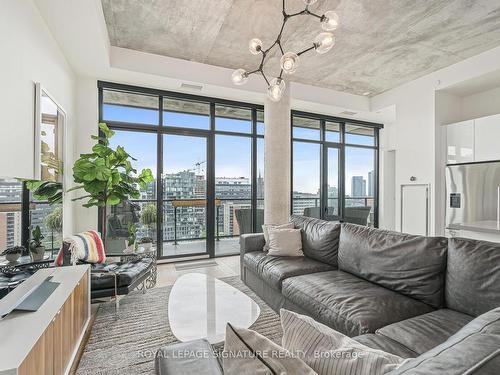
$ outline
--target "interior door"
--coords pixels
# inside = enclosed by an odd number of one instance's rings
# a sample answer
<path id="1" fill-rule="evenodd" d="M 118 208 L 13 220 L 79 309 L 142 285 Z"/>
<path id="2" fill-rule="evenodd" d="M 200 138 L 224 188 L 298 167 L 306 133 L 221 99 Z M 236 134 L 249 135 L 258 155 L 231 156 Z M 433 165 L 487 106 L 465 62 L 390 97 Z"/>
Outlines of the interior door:
<path id="1" fill-rule="evenodd" d="M 429 232 L 429 184 L 410 184 L 408 185 L 401 185 L 401 232 L 410 234 L 427 236 Z"/>

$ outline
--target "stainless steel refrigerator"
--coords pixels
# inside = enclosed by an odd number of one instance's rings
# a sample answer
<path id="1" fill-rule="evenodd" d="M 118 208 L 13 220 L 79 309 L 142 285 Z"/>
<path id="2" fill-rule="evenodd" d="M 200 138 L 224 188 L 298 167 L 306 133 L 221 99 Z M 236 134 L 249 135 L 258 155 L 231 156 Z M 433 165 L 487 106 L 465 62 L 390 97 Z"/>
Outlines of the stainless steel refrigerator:
<path id="1" fill-rule="evenodd" d="M 500 234 L 500 161 L 487 162 L 460 164 L 447 166 L 446 171 L 446 229 L 453 230 L 470 231 L 480 233 Z"/>

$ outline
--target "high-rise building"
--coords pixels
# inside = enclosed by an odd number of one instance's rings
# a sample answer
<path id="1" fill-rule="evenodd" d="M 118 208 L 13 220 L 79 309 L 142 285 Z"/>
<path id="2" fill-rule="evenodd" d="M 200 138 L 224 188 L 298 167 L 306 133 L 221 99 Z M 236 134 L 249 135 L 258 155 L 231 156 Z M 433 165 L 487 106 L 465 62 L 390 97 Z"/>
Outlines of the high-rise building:
<path id="1" fill-rule="evenodd" d="M 257 181 L 257 198 L 260 199 L 264 199 L 264 179 L 261 174 L 261 173 L 260 169 L 258 174 Z"/>
<path id="2" fill-rule="evenodd" d="M 21 209 L 22 183 L 14 179 L 0 179 L 0 204 L 4 205 L 5 211 L 0 213 L 2 217 L 0 221 L 0 252 L 7 248 L 21 244 Z"/>
<path id="3" fill-rule="evenodd" d="M 353 176 L 352 178 L 351 193 L 352 197 L 365 197 L 366 195 L 366 180 L 364 180 L 363 176 Z"/>
<path id="4" fill-rule="evenodd" d="M 368 195 L 369 197 L 373 197 L 375 193 L 374 188 L 374 172 L 373 170 L 369 172 L 368 173 Z"/>

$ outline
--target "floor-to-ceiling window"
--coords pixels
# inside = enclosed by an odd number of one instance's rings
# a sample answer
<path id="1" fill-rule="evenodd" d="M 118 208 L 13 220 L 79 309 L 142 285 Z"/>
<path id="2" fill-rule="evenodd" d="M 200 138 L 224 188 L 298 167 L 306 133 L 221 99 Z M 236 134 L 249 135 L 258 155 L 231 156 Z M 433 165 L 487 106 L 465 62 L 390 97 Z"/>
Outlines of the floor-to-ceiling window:
<path id="1" fill-rule="evenodd" d="M 242 233 L 259 232 L 263 221 L 264 195 L 264 130 L 263 107 L 256 105 L 115 84 L 99 82 L 100 119 L 116 132 L 111 141 L 112 146 L 122 145 L 135 159 L 133 165 L 135 169 L 151 168 L 156 180 L 141 193 L 141 197 L 110 208 L 107 223 L 107 251 L 114 252 L 123 250 L 129 224 L 134 224 L 139 238 L 150 237 L 155 241 L 159 257 L 173 257 L 202 255 L 219 256 L 239 253 L 238 236 Z"/>
<path id="2" fill-rule="evenodd" d="M 292 111 L 292 213 L 334 221 L 341 221 L 377 227 L 378 211 L 378 132 L 382 125 L 373 123 Z"/>

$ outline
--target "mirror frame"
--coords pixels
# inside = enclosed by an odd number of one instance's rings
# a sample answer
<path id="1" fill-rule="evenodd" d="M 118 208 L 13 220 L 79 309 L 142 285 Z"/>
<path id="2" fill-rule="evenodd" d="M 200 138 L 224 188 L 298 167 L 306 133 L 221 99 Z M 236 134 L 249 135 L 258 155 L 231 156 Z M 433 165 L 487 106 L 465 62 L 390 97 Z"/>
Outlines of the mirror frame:
<path id="1" fill-rule="evenodd" d="M 34 136 L 34 170 L 33 179 L 38 180 L 42 180 L 41 175 L 42 168 L 41 163 L 41 131 L 42 115 L 41 111 L 42 93 L 50 99 L 57 106 L 62 118 L 62 124 L 58 128 L 58 136 L 57 143 L 59 152 L 58 152 L 61 165 L 61 169 L 56 182 L 61 182 L 64 190 L 65 185 L 64 170 L 66 159 L 66 137 L 67 115 L 66 111 L 64 109 L 44 87 L 39 82 L 35 82 L 35 113 Z"/>

